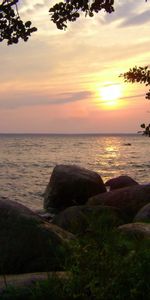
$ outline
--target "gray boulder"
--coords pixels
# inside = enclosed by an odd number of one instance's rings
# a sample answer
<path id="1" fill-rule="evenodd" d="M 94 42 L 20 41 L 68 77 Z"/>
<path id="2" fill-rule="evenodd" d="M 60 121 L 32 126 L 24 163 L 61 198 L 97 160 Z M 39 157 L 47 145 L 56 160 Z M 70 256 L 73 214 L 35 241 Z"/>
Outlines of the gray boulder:
<path id="1" fill-rule="evenodd" d="M 69 240 L 73 238 L 72 234 L 65 231 L 54 224 L 50 224 L 44 221 L 29 209 L 22 205 L 18 203 L 12 201 L 5 198 L 0 198 L 0 274 L 11 274 L 31 272 L 44 271 L 50 271 L 61 270 L 63 263 L 64 259 L 61 255 L 60 250 L 60 246 L 64 245 L 65 246 Z"/>
<path id="2" fill-rule="evenodd" d="M 113 178 L 107 181 L 106 181 L 105 185 L 110 187 L 110 190 L 112 190 L 125 187 L 134 185 L 138 185 L 138 184 L 135 180 L 130 177 L 126 175 L 121 175 L 121 176 Z"/>
<path id="3" fill-rule="evenodd" d="M 75 165 L 57 165 L 54 169 L 44 195 L 44 208 L 48 210 L 54 208 L 58 210 L 62 210 L 67 207 L 74 205 L 81 205 L 86 203 L 89 197 L 101 193 L 106 192 L 105 186 L 101 178 L 97 173 Z"/>
<path id="4" fill-rule="evenodd" d="M 105 205 L 112 206 L 116 207 L 126 214 L 128 218 L 128 221 L 133 219 L 138 211 L 145 205 L 149 203 L 150 199 L 150 185 L 135 185 L 133 186 L 127 187 L 119 189 L 114 190 L 106 193 L 100 194 L 90 198 L 88 201 L 88 205 Z"/>
<path id="5" fill-rule="evenodd" d="M 138 238 L 150 238 L 150 224 L 144 223 L 132 223 L 128 224 L 122 225 L 118 227 L 118 230 L 127 235 L 133 237 L 131 236 Z"/>
<path id="6" fill-rule="evenodd" d="M 89 206 L 83 205 L 81 206 L 75 206 L 69 207 L 62 211 L 54 217 L 52 222 L 57 225 L 66 230 L 75 234 L 82 234 L 86 232 L 89 226 L 90 222 L 94 219 L 98 220 L 100 218 L 105 214 L 107 214 L 111 216 L 114 224 L 118 225 L 123 224 L 124 217 L 120 211 L 116 208 L 108 206 L 95 206 L 91 207 Z"/>
<path id="7" fill-rule="evenodd" d="M 148 203 L 148 204 L 141 208 L 136 215 L 134 219 L 135 222 L 150 222 L 150 203 Z"/>

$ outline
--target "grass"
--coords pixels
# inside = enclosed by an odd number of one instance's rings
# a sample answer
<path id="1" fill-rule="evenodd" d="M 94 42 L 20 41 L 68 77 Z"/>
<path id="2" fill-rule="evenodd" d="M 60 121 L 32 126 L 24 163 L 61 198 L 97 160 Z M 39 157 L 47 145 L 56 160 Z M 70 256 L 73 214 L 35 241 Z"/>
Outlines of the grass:
<path id="1" fill-rule="evenodd" d="M 70 256 L 69 254 L 65 264 L 65 270 L 71 272 L 72 275 L 67 279 L 60 279 L 54 276 L 43 282 L 36 283 L 35 285 L 24 289 L 7 288 L 5 292 L 0 296 L 0 300 L 17 300 L 21 299 L 38 300 L 42 299 L 47 300 L 51 300 L 55 299 L 60 300 L 70 300 L 74 299 L 81 300 L 150 300 L 150 287 L 149 283 L 150 273 L 150 240 L 144 239 L 140 240 L 136 238 L 126 236 L 117 231 L 113 216 L 105 213 L 98 219 L 92 218 L 89 223 L 90 224 L 86 234 L 70 244 Z"/>

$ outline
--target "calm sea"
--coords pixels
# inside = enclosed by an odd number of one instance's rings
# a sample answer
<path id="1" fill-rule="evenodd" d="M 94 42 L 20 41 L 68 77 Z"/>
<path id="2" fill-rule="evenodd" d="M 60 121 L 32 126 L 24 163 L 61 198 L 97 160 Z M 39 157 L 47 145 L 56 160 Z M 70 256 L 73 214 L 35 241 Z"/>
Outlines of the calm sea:
<path id="1" fill-rule="evenodd" d="M 150 138 L 136 134 L 134 135 L 109 134 L 105 135 L 101 134 L 77 135 L 59 135 L 37 134 L 0 134 L 0 196 L 5 196 L 22 203 L 33 209 L 39 209 L 43 207 L 43 194 L 53 169 L 58 164 L 76 164 L 97 172 L 101 175 L 104 182 L 108 179 L 125 174 L 129 175 L 140 183 L 146 183 L 150 182 Z"/>

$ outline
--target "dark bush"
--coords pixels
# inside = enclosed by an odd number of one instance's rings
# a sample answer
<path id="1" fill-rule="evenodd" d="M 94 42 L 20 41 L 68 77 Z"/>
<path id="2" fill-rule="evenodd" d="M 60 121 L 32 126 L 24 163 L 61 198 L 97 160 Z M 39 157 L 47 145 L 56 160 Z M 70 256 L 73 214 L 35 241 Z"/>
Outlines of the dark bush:
<path id="1" fill-rule="evenodd" d="M 66 265 L 66 271 L 70 272 L 68 277 L 61 279 L 54 277 L 45 282 L 36 284 L 36 285 L 28 290 L 28 296 L 26 299 L 34 300 L 40 299 L 49 300 L 47 299 L 68 300 L 76 299 L 85 300 L 150 300 L 150 287 L 149 283 L 150 273 L 150 239 L 142 239 L 142 241 L 136 238 L 124 236 L 124 235 L 117 231 L 115 222 L 113 216 L 105 213 L 100 219 L 91 218 L 89 229 L 86 234 L 77 240 L 72 242 L 70 246 L 72 254 L 68 258 Z M 15 299 L 17 300 L 25 298 L 15 298 L 13 293 L 13 298 L 6 298 L 6 292 L 0 299 L 5 300 Z"/>

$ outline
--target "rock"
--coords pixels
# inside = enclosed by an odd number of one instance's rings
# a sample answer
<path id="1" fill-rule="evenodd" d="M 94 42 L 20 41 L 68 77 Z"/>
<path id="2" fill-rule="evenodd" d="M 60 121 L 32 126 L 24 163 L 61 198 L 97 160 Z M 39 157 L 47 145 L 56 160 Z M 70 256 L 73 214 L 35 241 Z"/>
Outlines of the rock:
<path id="1" fill-rule="evenodd" d="M 9 289 L 11 289 L 13 285 L 13 288 L 21 289 L 19 288 L 33 288 L 35 284 L 36 285 L 40 283 L 38 282 L 50 280 L 50 278 L 57 278 L 64 279 L 68 279 L 70 274 L 66 272 L 39 272 L 37 273 L 31 273 L 7 275 L 3 276 L 2 274 L 0 277 L 0 298 L 2 293 L 3 296 L 5 291 L 6 293 Z M 12 299 L 13 295 L 11 298 L 9 297 L 11 296 L 5 297 L 1 299 Z M 27 295 L 27 298 L 29 299 Z M 21 299 L 21 297 L 18 298 Z"/>
<path id="2" fill-rule="evenodd" d="M 51 222 L 53 218 L 53 217 L 56 215 L 49 212 L 47 212 L 47 211 L 43 209 L 44 210 L 36 210 L 35 213 L 44 220 L 50 222 Z"/>
<path id="3" fill-rule="evenodd" d="M 134 219 L 134 222 L 150 222 L 150 203 L 148 203 L 148 204 L 141 208 L 136 215 Z"/>
<path id="4" fill-rule="evenodd" d="M 0 198 L 0 274 L 12 274 L 32 272 L 51 271 L 61 270 L 64 262 L 65 256 L 60 251 L 60 246 L 64 245 L 74 236 L 70 233 L 68 233 L 54 224 L 50 224 L 44 221 L 38 216 L 31 211 L 31 210 L 20 204 L 12 201 L 5 198 Z"/>
<path id="5" fill-rule="evenodd" d="M 126 214 L 128 218 L 128 221 L 133 219 L 133 218 L 138 211 L 145 205 L 149 203 L 150 199 L 150 185 L 134 185 L 136 186 L 127 187 L 119 189 L 114 190 L 106 193 L 100 194 L 90 198 L 88 201 L 88 205 L 105 205 L 112 206 L 116 207 Z"/>
<path id="6" fill-rule="evenodd" d="M 66 230 L 75 234 L 81 234 L 85 233 L 87 229 L 92 218 L 97 219 L 101 217 L 104 213 L 108 213 L 111 217 L 112 216 L 114 224 L 118 225 L 123 224 L 124 217 L 119 210 L 113 207 L 107 206 L 98 206 L 92 207 L 84 205 L 81 206 L 74 206 L 67 208 L 59 213 L 59 214 L 55 216 L 52 222 L 57 225 Z"/>
<path id="7" fill-rule="evenodd" d="M 97 173 L 80 167 L 75 165 L 57 165 L 54 169 L 51 176 L 50 181 L 46 189 L 44 199 L 44 208 L 50 211 L 52 207 L 58 210 L 61 210 L 67 207 L 75 205 L 81 205 L 86 203 L 89 197 L 106 191 L 105 186 L 101 178 Z"/>
<path id="8" fill-rule="evenodd" d="M 126 175 L 124 175 L 114 178 L 111 179 L 106 182 L 105 185 L 110 187 L 110 190 L 112 190 L 125 187 L 139 184 L 136 181 L 130 177 Z"/>
<path id="9" fill-rule="evenodd" d="M 122 225 L 118 227 L 118 230 L 129 236 L 133 237 L 142 238 L 150 238 L 150 224 L 146 223 L 132 223 L 128 224 Z"/>

